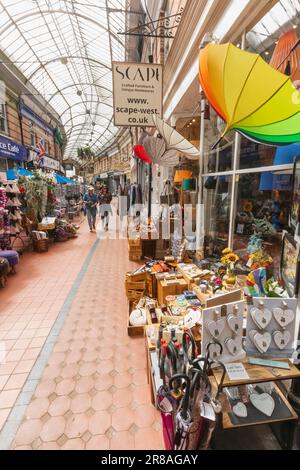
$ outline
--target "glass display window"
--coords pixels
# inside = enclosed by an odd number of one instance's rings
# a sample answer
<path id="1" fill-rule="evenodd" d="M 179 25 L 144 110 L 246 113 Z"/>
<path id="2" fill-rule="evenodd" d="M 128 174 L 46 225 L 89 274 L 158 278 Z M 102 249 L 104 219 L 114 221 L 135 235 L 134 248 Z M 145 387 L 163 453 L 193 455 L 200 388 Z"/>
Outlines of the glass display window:
<path id="1" fill-rule="evenodd" d="M 256 234 L 262 238 L 268 252 L 274 260 L 274 266 L 277 271 L 280 263 L 282 232 L 288 229 L 291 191 L 292 181 L 292 175 L 287 174 L 283 175 L 275 172 L 264 172 L 260 173 L 250 173 L 237 176 L 238 181 L 236 189 L 236 204 L 233 245 L 234 250 L 242 257 L 246 258 L 248 251 L 247 247 L 251 236 Z"/>
<path id="2" fill-rule="evenodd" d="M 234 133 L 231 133 L 222 140 L 214 150 L 213 147 L 218 141 L 224 129 L 225 125 L 221 118 L 217 116 L 216 112 L 211 107 L 207 106 L 205 116 L 205 132 L 204 155 L 204 167 L 203 169 L 204 173 L 210 173 L 223 172 L 232 170 L 233 162 Z"/>
<path id="3" fill-rule="evenodd" d="M 220 256 L 222 250 L 228 246 L 229 236 L 230 206 L 231 202 L 232 180 L 232 176 L 219 176 L 217 177 L 211 176 L 204 179 L 204 222 L 203 220 L 205 237 L 205 256 L 207 257 Z"/>

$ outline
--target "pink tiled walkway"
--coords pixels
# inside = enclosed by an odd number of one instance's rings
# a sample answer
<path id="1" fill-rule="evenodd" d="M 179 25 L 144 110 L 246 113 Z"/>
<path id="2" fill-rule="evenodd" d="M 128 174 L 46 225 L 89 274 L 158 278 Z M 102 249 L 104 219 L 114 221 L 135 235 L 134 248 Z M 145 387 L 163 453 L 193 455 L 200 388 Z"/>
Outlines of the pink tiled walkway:
<path id="1" fill-rule="evenodd" d="M 144 343 L 143 339 L 129 339 L 126 331 L 127 307 L 124 291 L 124 272 L 130 268 L 126 241 L 110 240 L 106 239 L 99 243 L 44 372 L 13 443 L 13 448 L 20 449 L 162 449 L 160 415 L 151 404 L 146 376 Z M 29 316 L 27 312 L 17 317 L 13 310 L 9 310 L 9 303 L 0 318 L 5 318 L 6 325 L 12 324 L 5 331 L 10 332 L 19 331 L 14 323 L 24 321 L 22 332 L 45 330 L 42 334 L 47 334 L 55 317 L 95 237 L 88 234 L 70 244 L 53 248 L 46 258 L 50 265 L 30 254 L 22 260 L 22 269 L 30 265 L 26 271 L 28 279 L 39 269 L 40 275 L 39 285 L 50 295 L 37 304 L 33 300 L 27 305 L 37 309 Z M 26 334 L 20 338 L 13 338 L 8 341 L 30 340 L 22 345 L 27 359 L 13 357 L 12 372 L 18 367 L 18 374 L 12 374 L 12 380 L 19 380 L 20 385 L 13 384 L 12 391 L 16 393 L 33 364 L 40 345 L 30 342 L 46 337 L 35 334 L 28 339 Z M 20 303 L 24 297 L 24 290 L 29 297 L 29 286 L 19 287 L 15 281 L 15 292 Z M 2 398 L 7 401 L 5 411 L 12 406 L 15 398 L 13 393 Z M 39 308 L 47 304 L 47 311 L 42 313 Z M 10 286 L 11 299 L 17 301 Z M 4 391 L 10 377 L 6 373 L 7 379 L 3 387 Z M 28 327 L 29 322 L 37 322 L 32 326 Z M 54 294 L 51 288 L 52 284 L 56 289 Z M 35 285 L 31 285 L 31 292 L 35 290 Z M 60 258 L 60 266 L 55 265 Z M 2 421 L 6 419 L 4 410 Z M 6 292 L 6 299 L 10 298 Z M 39 315 L 38 319 L 32 315 Z"/>
<path id="2" fill-rule="evenodd" d="M 63 243 L 51 246 L 48 253 L 39 254 L 35 253 L 25 253 L 21 258 L 17 275 L 9 277 L 6 287 L 0 290 L 0 424 L 0 431 L 23 386 L 37 358 L 53 324 L 90 249 L 95 241 L 95 235 L 89 234 L 84 224 L 80 231 L 80 236 L 76 239 Z M 3 349 L 5 353 L 5 362 L 3 358 Z"/>

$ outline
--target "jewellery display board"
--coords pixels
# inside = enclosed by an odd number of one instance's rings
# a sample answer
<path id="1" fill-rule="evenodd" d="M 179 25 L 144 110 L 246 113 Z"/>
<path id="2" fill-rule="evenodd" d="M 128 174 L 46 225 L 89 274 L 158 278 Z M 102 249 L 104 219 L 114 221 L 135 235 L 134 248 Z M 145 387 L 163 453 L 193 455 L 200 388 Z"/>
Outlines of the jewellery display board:
<path id="1" fill-rule="evenodd" d="M 296 320 L 297 299 L 267 298 L 253 298 L 253 306 L 250 306 L 247 318 L 246 345 L 245 348 L 248 355 L 277 358 L 278 357 L 291 357 L 294 351 L 294 347 Z"/>
<path id="2" fill-rule="evenodd" d="M 217 360 L 226 363 L 235 362 L 244 358 L 246 354 L 242 347 L 243 325 L 243 314 L 245 306 L 245 301 L 239 301 L 217 307 L 209 308 L 203 310 L 202 341 L 202 354 L 204 357 L 209 343 L 217 343 L 210 348 L 211 359 Z M 219 345 L 222 345 L 222 353 Z"/>

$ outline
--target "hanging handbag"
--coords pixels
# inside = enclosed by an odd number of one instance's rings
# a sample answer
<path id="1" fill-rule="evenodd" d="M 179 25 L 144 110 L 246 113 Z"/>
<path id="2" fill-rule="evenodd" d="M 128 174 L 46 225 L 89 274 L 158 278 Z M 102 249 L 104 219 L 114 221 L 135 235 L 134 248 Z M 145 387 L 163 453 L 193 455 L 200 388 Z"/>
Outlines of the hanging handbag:
<path id="1" fill-rule="evenodd" d="M 171 183 L 170 181 L 166 181 L 165 185 L 164 186 L 163 192 L 160 197 L 160 201 L 162 205 L 167 204 L 165 205 L 171 206 L 175 204 L 176 204 L 176 199 L 174 193 L 172 192 Z"/>

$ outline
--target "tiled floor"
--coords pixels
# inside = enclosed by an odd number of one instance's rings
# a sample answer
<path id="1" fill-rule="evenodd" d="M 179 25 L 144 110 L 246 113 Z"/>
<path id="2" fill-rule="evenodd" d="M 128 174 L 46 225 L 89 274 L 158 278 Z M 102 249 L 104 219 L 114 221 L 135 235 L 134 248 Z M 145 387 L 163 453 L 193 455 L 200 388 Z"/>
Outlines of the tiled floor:
<path id="1" fill-rule="evenodd" d="M 33 397 L 26 410 L 24 419 L 15 437 L 12 448 L 20 449 L 162 449 L 160 416 L 151 404 L 146 377 L 144 339 L 129 339 L 126 331 L 127 308 L 124 290 L 124 274 L 131 266 L 128 260 L 126 241 L 105 239 L 100 241 L 78 291 Z M 10 281 L 7 288 L 0 292 L 0 336 L 9 350 L 7 363 L 0 366 L 0 427 L 4 424 L 33 366 L 68 293 L 95 239 L 95 235 L 89 234 L 84 226 L 78 239 L 61 245 L 53 246 L 48 254 L 28 254 L 22 258 L 18 275 Z"/>

